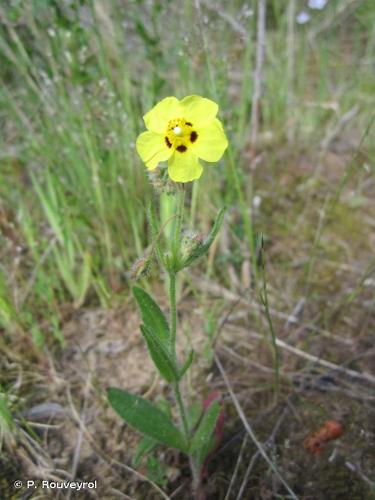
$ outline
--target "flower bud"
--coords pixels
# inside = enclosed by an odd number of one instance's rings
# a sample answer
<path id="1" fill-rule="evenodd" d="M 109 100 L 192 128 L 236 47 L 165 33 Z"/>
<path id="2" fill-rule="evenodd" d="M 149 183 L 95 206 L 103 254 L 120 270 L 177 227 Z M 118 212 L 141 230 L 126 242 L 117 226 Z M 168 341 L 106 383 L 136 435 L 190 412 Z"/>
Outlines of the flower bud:
<path id="1" fill-rule="evenodd" d="M 136 280 L 147 277 L 150 274 L 152 266 L 152 259 L 149 255 L 148 257 L 142 257 L 136 260 L 128 273 L 128 277 L 131 279 Z"/>
<path id="2" fill-rule="evenodd" d="M 203 245 L 204 239 L 202 234 L 194 233 L 189 232 L 182 235 L 181 244 L 181 256 L 184 260 L 188 258 L 197 249 Z"/>
<path id="3" fill-rule="evenodd" d="M 168 195 L 175 194 L 176 190 L 176 184 L 170 180 L 169 175 L 168 177 L 167 169 L 159 167 L 147 172 L 150 182 L 155 190 L 159 193 L 165 193 Z"/>

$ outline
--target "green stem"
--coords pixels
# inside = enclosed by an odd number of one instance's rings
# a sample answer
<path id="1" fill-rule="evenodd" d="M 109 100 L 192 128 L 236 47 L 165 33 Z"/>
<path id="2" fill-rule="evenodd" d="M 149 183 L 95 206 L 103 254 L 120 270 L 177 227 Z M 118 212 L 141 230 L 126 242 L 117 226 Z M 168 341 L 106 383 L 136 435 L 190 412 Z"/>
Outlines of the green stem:
<path id="1" fill-rule="evenodd" d="M 198 196 L 199 183 L 195 182 L 193 185 L 192 191 L 191 204 L 190 216 L 189 223 L 189 230 L 192 231 L 194 226 L 196 211 L 197 202 Z"/>
<path id="2" fill-rule="evenodd" d="M 169 291 L 170 313 L 171 341 L 173 352 L 176 353 L 176 343 L 177 321 L 176 294 L 176 278 L 177 274 L 175 270 L 178 264 L 180 251 L 181 231 L 183 216 L 185 196 L 185 188 L 183 186 L 178 188 L 177 207 L 176 221 L 174 227 L 174 233 L 172 237 L 171 251 L 173 264 L 169 271 Z"/>
<path id="3" fill-rule="evenodd" d="M 172 244 L 172 253 L 175 264 L 178 258 L 180 244 L 181 230 L 183 217 L 185 197 L 185 188 L 182 184 L 182 186 L 178 188 L 177 203 L 177 214 L 175 225 L 175 227 Z"/>
<path id="4" fill-rule="evenodd" d="M 184 185 L 178 185 L 177 206 L 176 221 L 174 227 L 174 231 L 171 243 L 171 247 L 172 264 L 169 268 L 169 292 L 170 314 L 171 344 L 173 355 L 177 359 L 176 351 L 177 317 L 176 294 L 176 285 L 179 262 L 180 257 L 181 235 L 181 231 L 183 220 L 185 196 L 185 189 Z M 184 434 L 187 442 L 189 442 L 189 429 L 185 406 L 182 398 L 180 388 L 180 382 L 176 381 L 173 385 L 174 394 L 180 417 Z M 200 482 L 199 472 L 199 468 L 193 456 L 189 455 L 189 460 L 193 478 L 193 489 L 195 498 L 198 491 Z"/>
<path id="5" fill-rule="evenodd" d="M 176 356 L 176 345 L 177 323 L 176 288 L 176 282 L 177 274 L 175 270 L 176 266 L 177 266 L 180 252 L 180 247 L 181 231 L 183 216 L 185 194 L 185 190 L 184 186 L 178 186 L 177 210 L 177 214 L 172 241 L 171 249 L 173 260 L 173 265 L 169 272 L 169 291 L 170 313 L 171 344 L 175 358 Z M 188 427 L 185 409 L 181 396 L 179 385 L 179 381 L 174 384 L 174 391 L 176 400 L 179 410 L 186 438 L 188 438 Z"/>
<path id="6" fill-rule="evenodd" d="M 171 343 L 174 354 L 176 351 L 176 342 L 177 320 L 176 294 L 176 273 L 172 271 L 169 274 L 169 291 L 170 313 L 170 317 L 171 339 Z"/>
<path id="7" fill-rule="evenodd" d="M 188 440 L 189 436 L 189 431 L 187 418 L 185 408 L 182 399 L 180 389 L 178 381 L 174 386 L 174 392 L 180 415 L 186 439 Z"/>

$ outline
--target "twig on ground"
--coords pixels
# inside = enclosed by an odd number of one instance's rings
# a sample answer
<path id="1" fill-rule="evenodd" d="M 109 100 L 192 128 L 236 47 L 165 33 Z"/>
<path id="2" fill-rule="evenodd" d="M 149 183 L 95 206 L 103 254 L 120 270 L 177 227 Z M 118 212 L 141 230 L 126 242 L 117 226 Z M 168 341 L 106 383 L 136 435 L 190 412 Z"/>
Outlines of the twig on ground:
<path id="1" fill-rule="evenodd" d="M 170 500 L 170 498 L 158 485 L 141 473 L 131 467 L 116 460 L 112 457 L 107 456 L 107 454 L 98 448 L 94 438 L 86 427 L 84 431 L 88 442 L 93 450 L 108 467 L 113 470 L 112 464 L 123 469 L 135 476 L 140 480 L 149 484 L 166 500 Z"/>
<path id="2" fill-rule="evenodd" d="M 222 331 L 224 327 L 229 320 L 230 317 L 234 311 L 241 302 L 243 298 L 249 290 L 248 288 L 242 291 L 238 294 L 236 299 L 228 310 L 224 317 L 220 320 L 219 325 L 212 343 L 212 348 L 214 349 Z"/>
<path id="3" fill-rule="evenodd" d="M 259 449 L 252 457 L 246 471 L 239 491 L 236 500 L 241 500 L 245 491 L 245 488 L 250 476 L 252 470 L 257 460 L 261 455 Z M 264 448 L 267 448 L 274 444 L 275 438 L 285 418 L 290 410 L 287 402 L 283 411 L 277 421 L 270 436 L 264 444 Z M 288 400 L 292 398 L 289 396 Z"/>
<path id="4" fill-rule="evenodd" d="M 135 499 L 118 490 L 115 488 L 111 488 L 110 491 L 112 493 L 120 498 L 123 498 L 129 500 L 135 500 Z"/>
<path id="5" fill-rule="evenodd" d="M 230 498 L 231 491 L 233 487 L 235 481 L 237 477 L 238 471 L 243 458 L 243 454 L 247 444 L 248 440 L 248 436 L 249 435 L 245 434 L 240 450 L 235 467 L 234 471 L 233 472 L 229 486 L 226 494 L 224 500 L 229 500 Z"/>
<path id="6" fill-rule="evenodd" d="M 71 473 L 71 477 L 73 481 L 75 480 L 79 463 L 81 451 L 83 440 L 85 426 L 87 405 L 90 392 L 92 377 L 91 373 L 89 371 L 84 391 L 84 396 L 81 414 L 79 417 L 79 428 L 77 436 L 77 442 L 74 453 L 73 457 L 73 461 Z M 72 491 L 74 490 L 68 490 L 67 495 L 67 500 L 71 499 Z M 76 411 L 73 404 L 73 411 Z M 70 400 L 72 401 L 69 393 Z"/>
<path id="7" fill-rule="evenodd" d="M 306 301 L 306 297 L 301 297 L 293 309 L 290 315 L 287 319 L 284 325 L 284 330 L 287 330 L 292 323 L 302 314 Z"/>
<path id="8" fill-rule="evenodd" d="M 170 500 L 170 498 L 158 485 L 138 471 L 129 466 L 118 461 L 111 457 L 108 457 L 105 452 L 101 449 L 99 449 L 94 438 L 91 434 L 85 425 L 82 429 L 88 443 L 101 460 L 113 471 L 112 465 L 117 466 L 138 477 L 141 481 L 149 483 L 165 500 Z M 70 402 L 72 409 L 72 417 L 77 424 L 81 427 L 81 420 L 79 415 L 71 398 L 70 391 L 68 391 L 68 398 Z M 91 382 L 91 372 L 88 378 Z"/>
<path id="9" fill-rule="evenodd" d="M 191 485 L 191 480 L 189 479 L 184 481 L 183 481 L 170 496 L 169 498 L 171 499 L 176 498 L 176 495 L 179 494 L 180 491 L 184 489 L 187 484 Z"/>
<path id="10" fill-rule="evenodd" d="M 248 309 L 264 310 L 262 306 L 254 300 L 250 300 L 245 297 L 248 289 L 243 290 L 240 294 L 234 293 L 226 288 L 219 285 L 219 284 L 209 280 L 202 280 L 200 277 L 200 286 L 203 290 L 211 293 L 214 295 L 218 295 L 233 303 L 233 304 L 228 312 L 221 321 L 219 329 L 215 337 L 214 344 L 219 337 L 226 323 L 231 320 L 232 312 L 241 304 L 245 305 Z M 331 338 L 346 345 L 347 343 L 346 339 L 342 339 L 339 335 L 335 335 L 327 330 L 320 327 L 311 322 L 303 325 L 307 330 L 311 330 L 320 334 L 326 337 Z M 285 320 L 294 325 L 301 325 L 300 319 L 290 314 L 284 313 L 271 307 L 269 309 L 271 316 L 277 318 Z"/>
<path id="11" fill-rule="evenodd" d="M 258 449 L 261 455 L 278 477 L 281 482 L 289 493 L 294 499 L 298 500 L 298 498 L 283 478 L 277 467 L 271 460 L 266 453 L 262 445 L 259 441 L 252 429 L 245 415 L 239 402 L 237 397 L 234 392 L 230 382 L 224 369 L 217 354 L 214 354 L 215 362 L 222 376 L 229 393 L 236 408 L 238 414 L 246 430 L 250 436 L 254 443 Z"/>
<path id="12" fill-rule="evenodd" d="M 358 114 L 359 110 L 359 105 L 354 105 L 351 109 L 342 115 L 338 122 L 335 125 L 335 126 L 328 130 L 325 136 L 321 142 L 320 146 L 324 155 L 327 152 L 331 145 L 342 133 L 347 124 Z"/>
<path id="13" fill-rule="evenodd" d="M 374 488 L 375 486 L 375 482 L 369 479 L 361 470 L 358 466 L 348 461 L 345 461 L 345 465 L 351 472 L 355 472 L 362 480 L 372 488 Z"/>
<path id="14" fill-rule="evenodd" d="M 375 385 L 375 377 L 369 373 L 365 372 L 359 372 L 355 370 L 349 369 L 344 367 L 317 357 L 290 345 L 284 341 L 280 339 L 276 339 L 277 346 L 283 349 L 305 359 L 330 370 L 337 372 L 342 373 L 350 377 L 368 382 Z M 236 327 L 236 331 L 240 330 L 251 337 L 259 340 L 263 340 L 263 336 L 259 333 L 252 331 L 248 331 L 246 328 Z"/>

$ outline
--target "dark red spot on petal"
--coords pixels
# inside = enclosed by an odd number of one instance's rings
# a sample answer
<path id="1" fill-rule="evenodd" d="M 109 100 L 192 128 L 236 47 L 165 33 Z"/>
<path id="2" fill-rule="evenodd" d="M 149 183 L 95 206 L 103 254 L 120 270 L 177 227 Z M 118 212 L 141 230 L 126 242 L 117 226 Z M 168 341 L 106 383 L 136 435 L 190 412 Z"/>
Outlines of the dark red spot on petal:
<path id="1" fill-rule="evenodd" d="M 198 136 L 197 132 L 193 131 L 192 131 L 190 135 L 190 141 L 193 143 L 197 140 Z"/>
<path id="2" fill-rule="evenodd" d="M 168 137 L 165 137 L 165 141 L 167 146 L 169 147 L 167 148 L 171 148 L 172 146 L 171 142 L 169 141 Z"/>
<path id="3" fill-rule="evenodd" d="M 185 122 L 185 124 L 189 126 L 193 126 L 194 125 L 190 122 Z"/>
<path id="4" fill-rule="evenodd" d="M 186 151 L 187 149 L 188 148 L 184 145 L 180 145 L 175 149 L 180 152 L 181 152 L 181 153 Z"/>

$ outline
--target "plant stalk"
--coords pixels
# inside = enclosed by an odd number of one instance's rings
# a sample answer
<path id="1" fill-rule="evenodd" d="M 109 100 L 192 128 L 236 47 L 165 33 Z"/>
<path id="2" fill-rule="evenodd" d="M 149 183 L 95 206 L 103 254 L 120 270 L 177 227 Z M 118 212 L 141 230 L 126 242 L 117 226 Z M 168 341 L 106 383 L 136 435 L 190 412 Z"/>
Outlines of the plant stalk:
<path id="1" fill-rule="evenodd" d="M 189 435 L 189 431 L 188 422 L 184 405 L 182 399 L 179 384 L 179 382 L 176 382 L 174 386 L 174 391 L 175 397 L 178 407 L 182 423 L 185 436 L 188 441 Z"/>
<path id="2" fill-rule="evenodd" d="M 169 293 L 170 317 L 171 339 L 171 344 L 174 354 L 176 354 L 176 342 L 177 320 L 176 294 L 176 273 L 173 271 L 169 271 Z"/>
<path id="3" fill-rule="evenodd" d="M 185 189 L 184 185 L 178 185 L 177 204 L 177 211 L 171 248 L 172 262 L 168 272 L 169 276 L 169 292 L 170 314 L 171 344 L 175 358 L 177 358 L 176 351 L 177 321 L 176 290 L 177 274 L 176 269 L 178 269 L 180 255 L 181 233 L 184 211 L 185 193 Z M 188 421 L 184 404 L 181 394 L 179 380 L 173 386 L 174 394 L 178 409 L 186 441 L 189 442 L 189 428 Z M 189 454 L 189 461 L 193 479 L 193 490 L 194 498 L 198 498 L 198 494 L 200 483 L 199 469 L 196 464 L 193 456 Z"/>

